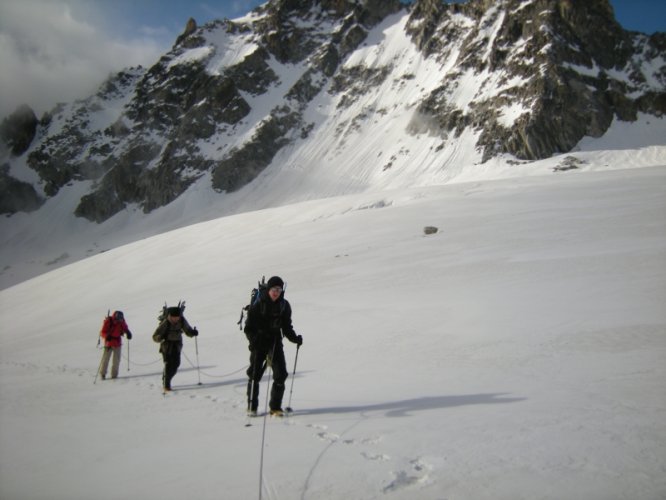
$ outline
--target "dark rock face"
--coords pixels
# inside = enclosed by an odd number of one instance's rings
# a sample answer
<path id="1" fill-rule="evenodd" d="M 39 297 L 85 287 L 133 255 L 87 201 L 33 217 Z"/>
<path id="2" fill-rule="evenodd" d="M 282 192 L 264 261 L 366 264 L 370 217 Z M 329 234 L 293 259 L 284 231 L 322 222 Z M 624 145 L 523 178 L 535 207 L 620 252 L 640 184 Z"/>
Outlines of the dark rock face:
<path id="1" fill-rule="evenodd" d="M 303 121 L 303 112 L 309 103 L 324 87 L 335 74 L 342 57 L 360 45 L 367 35 L 367 30 L 388 15 L 399 11 L 401 7 L 398 1 L 372 1 L 363 6 L 354 1 L 342 0 L 311 0 L 307 1 L 279 0 L 265 5 L 256 11 L 266 16 L 256 23 L 254 29 L 259 37 L 261 46 L 266 48 L 265 60 L 272 56 L 282 63 L 301 63 L 307 59 L 306 70 L 286 94 L 284 104 L 275 107 L 257 129 L 251 140 L 239 148 L 235 148 L 214 167 L 212 180 L 214 189 L 228 192 L 237 190 L 252 180 L 269 165 L 278 151 L 297 137 L 306 136 L 309 125 Z M 322 26 L 335 25 L 334 31 L 323 31 Z M 240 32 L 246 28 L 236 27 Z M 307 21 L 305 28 L 302 21 Z"/>
<path id="2" fill-rule="evenodd" d="M 35 209 L 42 202 L 37 192 L 56 197 L 63 186 L 76 181 L 93 181 L 74 214 L 100 223 L 133 204 L 147 213 L 174 200 L 205 174 L 210 176 L 213 189 L 222 192 L 236 191 L 257 177 L 284 147 L 308 136 L 315 125 L 305 118 L 314 99 L 324 94 L 337 101 L 338 111 L 351 107 L 389 79 L 401 85 L 420 85 L 413 75 L 397 74 L 393 64 L 372 67 L 349 63 L 349 55 L 368 42 L 368 34 L 390 15 L 403 12 L 407 37 L 427 59 L 445 65 L 438 86 L 413 106 L 428 132 L 444 139 L 474 130 L 484 161 L 503 152 L 528 161 L 571 150 L 584 136 L 601 137 L 615 117 L 631 122 L 642 112 L 662 116 L 666 111 L 666 67 L 648 75 L 647 68 L 666 55 L 666 34 L 645 35 L 627 32 L 617 24 L 608 0 L 472 0 L 458 5 L 438 0 L 416 0 L 409 8 L 396 0 L 272 0 L 239 21 L 219 20 L 199 27 L 191 18 L 171 49 L 150 68 L 131 68 L 110 77 L 92 97 L 57 107 L 40 120 L 25 106 L 0 125 L 1 142 L 8 155 L 18 156 L 40 176 L 39 190 L 11 178 L 8 167 L 3 170 L 0 185 L 4 212 Z M 477 92 L 463 105 L 453 97 L 455 92 L 473 84 Z M 382 116 L 383 110 L 367 106 L 348 128 L 360 131 L 364 112 Z M 296 72 L 286 84 L 285 68 Z"/>
<path id="3" fill-rule="evenodd" d="M 211 171 L 213 188 L 222 191 L 233 191 L 248 183 L 269 164 L 280 149 L 309 127 L 302 121 L 302 112 L 308 102 L 316 96 L 336 70 L 342 53 L 352 51 L 365 37 L 367 32 L 356 24 L 360 18 L 368 27 L 382 19 L 383 13 L 399 11 L 399 2 L 377 2 L 377 11 L 358 6 L 355 2 L 299 2 L 277 1 L 257 11 L 264 16 L 252 26 L 234 23 L 228 20 L 215 22 L 199 28 L 191 21 L 170 52 L 138 79 L 134 92 L 119 118 L 104 133 L 116 143 L 108 150 L 109 156 L 85 168 L 88 178 L 98 179 L 96 190 L 83 197 L 75 214 L 101 223 L 131 203 L 139 204 L 147 212 L 173 201 L 204 173 Z M 201 151 L 207 141 L 220 143 L 219 137 L 230 137 L 240 126 L 251 110 L 246 97 L 263 95 L 281 82 L 269 64 L 272 57 L 284 63 L 310 60 L 303 75 L 285 95 L 283 104 L 277 106 L 263 119 L 250 139 L 240 146 L 229 148 L 222 158 L 215 158 Z M 51 160 L 35 152 L 33 163 L 51 166 L 56 162 L 59 168 L 42 168 L 40 174 L 49 187 L 48 194 L 55 194 L 59 187 L 82 174 L 81 164 L 73 165 L 62 157 Z M 246 36 L 248 43 L 257 45 L 243 57 L 224 67 L 211 70 L 226 49 L 211 43 L 209 38 L 225 34 Z M 347 15 L 351 8 L 355 15 L 336 32 L 337 42 L 331 40 L 332 34 L 319 32 L 318 25 Z M 78 132 L 68 130 L 68 142 L 75 148 L 81 148 L 87 139 Z M 311 28 L 300 28 L 295 15 L 312 20 Z M 70 147 L 64 157 L 74 157 Z M 62 148 L 66 142 L 61 136 L 58 141 Z"/>
<path id="4" fill-rule="evenodd" d="M 33 186 L 28 183 L 17 180 L 9 175 L 9 165 L 6 164 L 0 167 L 0 214 L 12 214 L 21 211 L 29 212 L 37 209 L 42 205 L 44 200 L 40 198 Z"/>
<path id="5" fill-rule="evenodd" d="M 0 127 L 0 139 L 14 156 L 19 156 L 27 150 L 35 137 L 37 128 L 38 122 L 33 110 L 28 106 L 24 104 L 8 117 L 1 122 Z"/>
<path id="6" fill-rule="evenodd" d="M 468 126 L 480 131 L 478 146 L 484 151 L 484 161 L 500 153 L 510 153 L 522 159 L 534 160 L 570 150 L 585 136 L 599 137 L 607 130 L 615 115 L 624 120 L 635 121 L 638 111 L 659 115 L 663 114 L 664 91 L 653 92 L 642 89 L 646 77 L 640 68 L 641 54 L 653 60 L 658 53 L 664 54 L 663 33 L 649 37 L 625 32 L 616 22 L 609 1 L 537 0 L 525 4 L 518 0 L 499 1 L 472 0 L 464 4 L 444 4 L 437 0 L 418 0 L 412 9 L 408 30 L 415 44 L 432 57 L 451 56 L 451 45 L 459 49 L 455 74 L 421 103 L 420 112 L 432 118 L 445 134 L 452 131 L 458 134 Z M 498 95 L 472 102 L 467 111 L 455 108 L 446 100 L 467 71 L 483 79 L 499 71 L 504 73 L 500 84 L 510 84 Z M 500 117 L 511 106 L 526 110 L 509 123 Z M 632 69 L 633 86 L 614 78 L 612 73 Z M 638 91 L 642 95 L 637 99 L 626 97 Z M 460 23 L 461 18 L 471 22 Z"/>
<path id="7" fill-rule="evenodd" d="M 72 181 L 98 179 L 108 170 L 112 154 L 116 150 L 127 133 L 125 122 L 119 118 L 106 128 L 94 122 L 113 114 L 109 110 L 115 107 L 135 85 L 143 70 L 139 68 L 119 73 L 106 81 L 95 95 L 69 105 L 59 105 L 40 120 L 40 127 L 43 138 L 28 154 L 27 164 L 38 173 L 42 180 L 44 192 L 49 196 L 55 196 L 62 187 Z"/>

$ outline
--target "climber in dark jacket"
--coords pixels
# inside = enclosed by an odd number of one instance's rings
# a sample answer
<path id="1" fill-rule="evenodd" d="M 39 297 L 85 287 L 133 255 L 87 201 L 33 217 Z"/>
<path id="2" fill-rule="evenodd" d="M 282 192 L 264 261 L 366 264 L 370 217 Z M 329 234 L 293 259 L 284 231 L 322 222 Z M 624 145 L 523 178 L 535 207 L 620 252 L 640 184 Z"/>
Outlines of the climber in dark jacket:
<path id="1" fill-rule="evenodd" d="M 162 354 L 164 363 L 163 380 L 163 387 L 164 391 L 171 391 L 171 380 L 176 373 L 180 364 L 180 356 L 183 344 L 182 337 L 183 332 L 189 337 L 194 337 L 198 336 L 198 330 L 191 327 L 183 315 L 180 307 L 169 307 L 167 310 L 167 317 L 159 324 L 152 337 L 154 341 L 160 343 L 160 348 L 159 352 Z"/>
<path id="2" fill-rule="evenodd" d="M 302 345 L 303 340 L 301 335 L 297 335 L 293 329 L 291 317 L 292 311 L 289 303 L 284 297 L 284 281 L 280 278 L 274 275 L 268 281 L 265 289 L 260 291 L 259 300 L 250 305 L 244 331 L 249 342 L 250 356 L 250 365 L 247 372 L 249 378 L 247 390 L 248 402 L 248 414 L 256 415 L 258 405 L 259 385 L 268 362 L 272 368 L 273 378 L 269 406 L 272 415 L 283 416 L 282 401 L 285 389 L 285 382 L 288 375 L 282 341 L 283 336 L 298 346 Z"/>

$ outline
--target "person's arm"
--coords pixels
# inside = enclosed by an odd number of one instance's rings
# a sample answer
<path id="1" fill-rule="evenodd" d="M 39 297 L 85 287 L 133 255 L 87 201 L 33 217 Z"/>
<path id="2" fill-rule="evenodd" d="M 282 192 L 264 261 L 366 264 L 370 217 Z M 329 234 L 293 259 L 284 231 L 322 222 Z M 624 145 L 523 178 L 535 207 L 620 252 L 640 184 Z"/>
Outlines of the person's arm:
<path id="1" fill-rule="evenodd" d="M 244 329 L 244 332 L 249 343 L 249 349 L 252 350 L 256 342 L 258 334 L 258 304 L 254 304 L 249 307 L 247 313 L 247 317 Z"/>
<path id="2" fill-rule="evenodd" d="M 108 335 L 110 326 L 110 317 L 107 316 L 104 320 L 100 331 L 100 336 L 104 339 L 106 339 Z"/>
<path id="3" fill-rule="evenodd" d="M 131 340 L 132 336 L 132 334 L 125 320 L 123 320 L 122 323 L 122 333 L 124 333 L 125 334 L 127 339 L 130 340 Z"/>
<path id="4" fill-rule="evenodd" d="M 291 316 L 292 312 L 289 302 L 285 300 L 285 306 L 284 310 L 282 314 L 282 333 L 289 341 L 298 345 L 302 345 L 303 340 L 301 335 L 297 335 L 293 328 Z"/>
<path id="5" fill-rule="evenodd" d="M 159 343 L 166 339 L 166 331 L 168 327 L 168 320 L 165 320 L 161 323 L 160 323 L 153 334 L 152 338 L 154 342 Z"/>
<path id="6" fill-rule="evenodd" d="M 191 327 L 187 320 L 183 317 L 181 319 L 181 327 L 185 334 L 190 337 L 194 337 L 198 336 L 198 331 L 196 327 Z"/>

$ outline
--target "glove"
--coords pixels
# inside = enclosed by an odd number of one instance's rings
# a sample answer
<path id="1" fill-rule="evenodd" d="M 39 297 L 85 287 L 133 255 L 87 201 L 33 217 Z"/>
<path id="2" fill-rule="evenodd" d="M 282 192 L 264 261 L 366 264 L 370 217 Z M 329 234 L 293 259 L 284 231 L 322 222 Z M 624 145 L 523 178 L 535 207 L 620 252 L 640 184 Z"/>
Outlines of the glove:
<path id="1" fill-rule="evenodd" d="M 192 332 L 192 336 L 197 337 L 199 333 L 197 328 L 195 328 L 197 327 L 193 328 Z"/>
<path id="2" fill-rule="evenodd" d="M 300 346 L 303 344 L 303 340 L 302 335 L 297 335 L 296 338 L 296 343 L 299 347 Z"/>
<path id="3" fill-rule="evenodd" d="M 127 331 L 126 334 L 127 339 L 130 340 L 132 339 L 132 333 L 129 331 Z"/>

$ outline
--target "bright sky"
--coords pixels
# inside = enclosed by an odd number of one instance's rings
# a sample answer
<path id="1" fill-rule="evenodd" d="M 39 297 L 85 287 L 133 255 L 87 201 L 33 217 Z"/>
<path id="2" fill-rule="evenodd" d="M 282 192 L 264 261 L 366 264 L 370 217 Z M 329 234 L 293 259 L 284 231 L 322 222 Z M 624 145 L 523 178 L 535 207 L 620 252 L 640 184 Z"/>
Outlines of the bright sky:
<path id="1" fill-rule="evenodd" d="M 39 116 L 58 102 L 67 101 L 91 95 L 106 76 L 128 66 L 149 65 L 170 48 L 175 39 L 183 30 L 187 20 L 192 16 L 200 25 L 214 19 L 239 17 L 264 2 L 260 0 L 43 0 L 0 0 L 0 118 L 6 116 L 22 103 L 28 103 Z M 643 32 L 666 31 L 666 0 L 611 0 L 618 19 L 625 28 Z"/>

